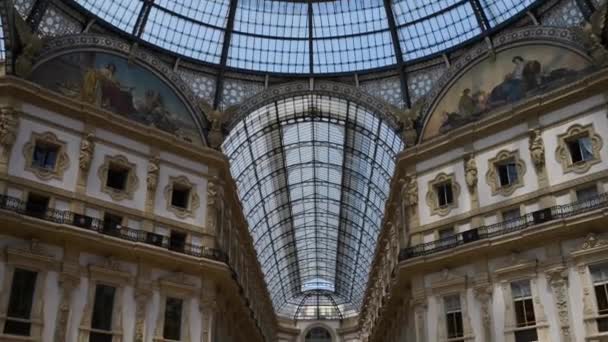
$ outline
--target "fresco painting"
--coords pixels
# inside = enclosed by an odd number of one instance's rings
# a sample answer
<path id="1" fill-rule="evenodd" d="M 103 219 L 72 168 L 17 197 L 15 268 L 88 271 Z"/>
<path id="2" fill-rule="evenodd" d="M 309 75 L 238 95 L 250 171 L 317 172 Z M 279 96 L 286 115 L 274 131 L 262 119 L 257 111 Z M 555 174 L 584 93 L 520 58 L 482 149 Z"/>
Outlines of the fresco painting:
<path id="1" fill-rule="evenodd" d="M 545 46 L 523 47 L 514 48 L 499 53 L 494 60 L 487 59 L 468 70 L 454 83 L 439 102 L 433 111 L 423 133 L 423 140 L 445 133 L 455 128 L 479 119 L 493 109 L 545 92 L 549 89 L 563 85 L 591 71 L 590 63 L 582 56 L 564 48 L 547 45 Z"/>
<path id="2" fill-rule="evenodd" d="M 146 125 L 152 126 L 194 143 L 202 144 L 201 137 L 193 118 L 187 107 L 172 89 L 156 75 L 147 69 L 135 63 L 129 63 L 126 58 L 110 54 L 98 52 L 79 52 L 61 56 L 44 63 L 35 70 L 33 81 L 64 95 L 90 103 Z"/>

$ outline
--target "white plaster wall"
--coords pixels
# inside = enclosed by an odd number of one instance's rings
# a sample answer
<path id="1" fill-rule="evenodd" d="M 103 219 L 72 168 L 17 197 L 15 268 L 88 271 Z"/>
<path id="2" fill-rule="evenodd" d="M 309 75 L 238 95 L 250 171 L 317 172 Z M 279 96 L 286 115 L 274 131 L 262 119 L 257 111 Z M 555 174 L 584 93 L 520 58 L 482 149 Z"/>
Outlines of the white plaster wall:
<path id="1" fill-rule="evenodd" d="M 482 207 L 490 205 L 534 191 L 538 190 L 538 184 L 535 172 L 528 150 L 528 139 L 521 138 L 511 142 L 497 146 L 479 153 L 476 157 L 478 172 L 478 186 L 479 202 Z M 488 160 L 495 157 L 499 152 L 504 150 L 511 152 L 517 150 L 519 157 L 526 165 L 526 171 L 523 177 L 523 182 L 524 186 L 517 189 L 509 196 L 504 196 L 500 194 L 492 195 L 491 188 L 486 180 L 486 174 L 493 167 Z"/>
<path id="2" fill-rule="evenodd" d="M 568 270 L 568 289 L 569 311 L 570 309 L 569 318 L 571 323 L 571 332 L 574 336 L 574 341 L 584 341 L 585 332 L 583 319 L 580 318 L 584 317 L 583 308 L 583 288 L 580 276 L 575 266 L 571 266 Z"/>
<path id="3" fill-rule="evenodd" d="M 150 149 L 147 145 L 103 129 L 97 128 L 95 131 L 95 135 L 97 139 L 106 141 L 111 143 L 122 147 L 126 147 L 131 150 L 146 155 L 150 154 Z"/>
<path id="4" fill-rule="evenodd" d="M 549 331 L 550 341 L 560 341 L 560 335 L 559 322 L 556 305 L 553 296 L 552 290 L 545 277 L 544 273 L 539 273 L 536 279 L 537 285 L 537 289 L 540 301 L 544 308 L 547 320 L 549 324 Z M 538 313 L 536 316 L 538 317 Z"/>
<path id="5" fill-rule="evenodd" d="M 416 173 L 422 173 L 430 171 L 434 168 L 460 158 L 464 153 L 464 148 L 458 147 L 437 156 L 429 158 L 425 160 L 420 161 L 416 163 Z"/>
<path id="6" fill-rule="evenodd" d="M 439 307 L 438 298 L 434 296 L 429 296 L 428 298 L 427 315 L 426 320 L 427 324 L 426 329 L 427 327 L 427 337 L 429 341 L 433 341 L 437 340 L 439 326 L 438 328 L 438 319 L 440 310 Z"/>
<path id="7" fill-rule="evenodd" d="M 205 222 L 205 217 L 207 208 L 207 181 L 204 177 L 178 169 L 168 164 L 164 163 L 160 165 L 159 176 L 159 181 L 156 192 L 155 201 L 155 214 L 164 217 L 180 221 L 194 225 L 203 226 Z M 180 176 L 185 176 L 190 182 L 194 184 L 193 190 L 197 193 L 200 199 L 200 204 L 198 209 L 194 213 L 194 217 L 190 217 L 183 219 L 179 218 L 172 212 L 167 209 L 167 200 L 165 196 L 165 187 L 169 185 L 170 177 L 178 177 Z"/>
<path id="8" fill-rule="evenodd" d="M 202 315 L 199 309 L 199 300 L 196 298 L 192 298 L 186 302 L 188 305 L 186 310 L 189 310 L 189 317 L 188 321 L 189 323 L 189 327 L 190 341 L 193 342 L 197 342 L 201 341 L 202 325 L 201 326 L 202 319 Z"/>
<path id="9" fill-rule="evenodd" d="M 209 170 L 207 165 L 202 163 L 183 158 L 174 154 L 166 152 L 161 152 L 160 155 L 161 160 L 164 160 L 175 165 L 182 167 L 201 173 L 207 173 Z"/>
<path id="10" fill-rule="evenodd" d="M 492 306 L 491 312 L 492 310 L 493 336 L 493 341 L 498 342 L 504 342 L 505 340 L 504 334 L 505 318 L 505 308 L 504 295 L 503 290 L 501 284 L 498 283 L 494 285 L 493 291 Z"/>
<path id="11" fill-rule="evenodd" d="M 419 191 L 418 196 L 420 219 L 421 225 L 424 225 L 448 218 L 471 210 L 470 202 L 470 195 L 466 187 L 464 176 L 464 162 L 461 160 L 443 167 L 421 175 L 417 179 Z M 460 185 L 460 194 L 458 198 L 458 207 L 451 210 L 449 214 L 445 216 L 435 215 L 431 215 L 431 210 L 426 201 L 426 195 L 429 188 L 429 182 L 435 179 L 438 174 L 442 172 L 449 175 L 453 173 L 455 181 Z"/>
<path id="12" fill-rule="evenodd" d="M 84 131 L 84 122 L 67 117 L 37 106 L 26 103 L 21 105 L 21 110 L 26 113 L 41 120 L 51 122 L 57 125 L 71 129 L 80 132 Z"/>
<path id="13" fill-rule="evenodd" d="M 147 169 L 146 171 L 147 159 L 139 155 L 120 150 L 111 146 L 101 143 L 97 143 L 95 147 L 95 151 L 87 181 L 87 195 L 104 201 L 113 202 L 126 207 L 143 211 L 145 206 L 145 202 L 147 189 L 146 183 Z M 108 194 L 101 192 L 101 180 L 98 172 L 100 167 L 103 163 L 106 155 L 109 156 L 123 155 L 127 158 L 129 162 L 135 164 L 135 171 L 138 178 L 139 182 L 132 199 L 126 199 L 116 203 Z"/>
<path id="14" fill-rule="evenodd" d="M 606 102 L 608 95 L 599 94 L 566 106 L 560 108 L 554 111 L 547 113 L 539 117 L 539 122 L 541 126 L 547 126 L 561 121 L 574 116 L 578 114 L 589 110 Z"/>
<path id="15" fill-rule="evenodd" d="M 134 340 L 135 328 L 136 306 L 134 295 L 134 291 L 133 286 L 128 285 L 123 288 L 121 301 L 122 300 L 123 305 L 122 308 L 122 314 L 123 342 L 129 342 Z"/>
<path id="16" fill-rule="evenodd" d="M 53 187 L 59 188 L 69 191 L 75 191 L 77 178 L 80 137 L 74 134 L 24 118 L 25 119 L 21 119 L 16 141 L 12 149 L 9 164 L 8 174 L 10 175 L 37 182 L 41 182 Z M 70 163 L 68 167 L 64 172 L 63 179 L 51 179 L 47 181 L 38 179 L 32 172 L 25 170 L 26 164 L 26 160 L 23 154 L 24 145 L 30 141 L 32 132 L 39 133 L 51 132 L 56 135 L 59 140 L 66 143 L 66 153 L 68 154 Z"/>
<path id="17" fill-rule="evenodd" d="M 481 313 L 481 305 L 475 297 L 473 288 L 469 288 L 466 292 L 466 296 L 467 312 L 473 333 L 475 337 L 475 342 L 487 342 L 483 340 L 484 334 Z"/>
<path id="18" fill-rule="evenodd" d="M 61 295 L 58 283 L 58 273 L 50 270 L 46 275 L 44 287 L 43 302 L 44 300 L 43 311 L 43 325 L 42 342 L 53 342 L 59 304 L 61 299 Z"/>
<path id="19" fill-rule="evenodd" d="M 604 145 L 600 151 L 601 162 L 593 165 L 586 174 L 589 174 L 608 169 L 608 147 L 605 146 L 608 142 L 608 120 L 606 116 L 606 109 L 598 109 L 592 113 L 561 124 L 544 130 L 542 134 L 546 151 L 546 158 L 548 178 L 550 185 L 555 185 L 575 179 L 584 175 L 572 172 L 564 173 L 561 165 L 556 158 L 556 151 L 558 144 L 558 135 L 565 133 L 569 127 L 575 124 L 584 125 L 593 124 L 594 131 L 602 137 Z"/>
<path id="20" fill-rule="evenodd" d="M 483 150 L 514 139 L 514 138 L 527 132 L 528 126 L 525 122 L 520 124 L 516 125 L 509 128 L 477 140 L 473 143 L 474 149 L 477 151 Z"/>

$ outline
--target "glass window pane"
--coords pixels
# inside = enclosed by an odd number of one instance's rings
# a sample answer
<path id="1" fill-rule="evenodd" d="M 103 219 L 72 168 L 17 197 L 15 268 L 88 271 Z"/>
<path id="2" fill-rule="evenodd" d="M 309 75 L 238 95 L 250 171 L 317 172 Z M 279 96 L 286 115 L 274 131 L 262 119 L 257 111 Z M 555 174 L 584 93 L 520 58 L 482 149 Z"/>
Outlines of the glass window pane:
<path id="1" fill-rule="evenodd" d="M 181 336 L 181 329 L 182 311 L 183 301 L 184 300 L 170 297 L 166 299 L 165 314 L 163 336 L 167 339 L 176 340 L 180 340 Z"/>
<path id="2" fill-rule="evenodd" d="M 114 301 L 115 293 L 116 289 L 114 287 L 101 284 L 96 285 L 93 310 L 91 325 L 93 329 L 112 331 L 112 324 Z"/>

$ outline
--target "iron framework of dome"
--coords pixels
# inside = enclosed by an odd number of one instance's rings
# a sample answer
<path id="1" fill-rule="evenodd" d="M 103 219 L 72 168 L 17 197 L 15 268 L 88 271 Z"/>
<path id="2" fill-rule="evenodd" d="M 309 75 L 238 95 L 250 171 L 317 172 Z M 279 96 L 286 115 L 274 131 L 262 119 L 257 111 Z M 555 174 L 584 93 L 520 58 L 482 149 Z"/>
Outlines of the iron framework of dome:
<path id="1" fill-rule="evenodd" d="M 85 10 L 141 42 L 148 43 L 186 58 L 230 69 L 279 74 L 331 74 L 377 70 L 415 61 L 442 53 L 495 31 L 542 1 L 534 0 L 358 0 L 183 0 L 64 0 Z"/>
<path id="2" fill-rule="evenodd" d="M 403 149 L 403 144 L 393 127 L 365 108 L 350 101 L 323 95 L 309 94 L 276 101 L 259 108 L 233 126 L 223 145 L 223 150 L 230 160 L 231 168 L 258 256 L 275 309 L 278 314 L 289 318 L 314 317 L 311 311 L 320 310 L 333 317 L 337 315 L 329 308 L 301 308 L 310 298 L 310 293 L 321 291 L 325 302 L 330 298 L 341 318 L 357 314 L 362 302 L 395 165 L 394 156 Z"/>

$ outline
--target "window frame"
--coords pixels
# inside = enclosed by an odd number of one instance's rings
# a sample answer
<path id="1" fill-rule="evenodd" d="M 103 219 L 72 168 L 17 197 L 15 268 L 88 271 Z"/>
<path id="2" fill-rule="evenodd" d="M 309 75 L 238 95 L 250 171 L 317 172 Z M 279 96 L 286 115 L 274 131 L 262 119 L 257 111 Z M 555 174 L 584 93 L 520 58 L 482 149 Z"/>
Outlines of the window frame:
<path id="1" fill-rule="evenodd" d="M 102 164 L 98 170 L 98 176 L 100 180 L 101 192 L 110 196 L 114 201 L 131 200 L 134 198 L 135 191 L 137 191 L 139 184 L 139 179 L 137 176 L 137 172 L 136 164 L 129 162 L 125 156 L 121 155 L 110 156 L 106 155 Z M 113 166 L 118 166 L 127 169 L 127 177 L 125 186 L 122 190 L 111 187 L 107 185 L 109 169 Z"/>
<path id="2" fill-rule="evenodd" d="M 593 123 L 585 125 L 577 124 L 570 126 L 564 133 L 557 135 L 557 147 L 555 153 L 557 161 L 561 164 L 564 175 L 565 174 L 572 172 L 579 174 L 587 173 L 593 165 L 601 162 L 601 156 L 600 152 L 603 146 L 603 141 L 601 136 L 595 132 Z M 590 140 L 593 158 L 576 162 L 573 161 L 569 144 L 574 140 L 580 139 L 582 137 L 588 137 Z"/>
<path id="3" fill-rule="evenodd" d="M 456 181 L 454 174 L 447 174 L 442 172 L 437 174 L 435 178 L 429 181 L 426 196 L 426 202 L 430 210 L 430 214 L 433 215 L 445 216 L 449 214 L 451 210 L 459 206 L 458 200 L 460 193 L 460 186 Z M 440 205 L 439 194 L 438 187 L 446 185 L 444 184 L 449 184 L 451 188 L 452 198 L 452 202 L 444 205 Z"/>
<path id="4" fill-rule="evenodd" d="M 179 219 L 195 218 L 196 212 L 200 207 L 200 198 L 197 191 L 198 188 L 196 184 L 191 182 L 186 176 L 181 175 L 179 176 L 170 176 L 167 185 L 164 190 L 164 194 L 166 205 L 166 210 L 174 214 Z M 186 207 L 175 206 L 172 202 L 173 190 L 176 186 L 185 188 L 189 190 L 188 197 L 188 202 Z"/>
<path id="5" fill-rule="evenodd" d="M 505 197 L 511 196 L 516 190 L 524 186 L 524 179 L 527 169 L 524 162 L 519 155 L 519 150 L 516 149 L 512 151 L 504 150 L 499 151 L 496 156 L 488 160 L 488 170 L 485 177 L 487 185 L 490 187 L 492 196 L 501 195 Z M 513 164 L 516 172 L 516 179 L 507 184 L 503 184 L 500 170 L 502 166 Z"/>
<path id="6" fill-rule="evenodd" d="M 59 139 L 53 132 L 48 131 L 43 133 L 31 132 L 29 141 L 24 144 L 23 149 L 23 155 L 25 159 L 25 170 L 30 172 L 36 176 L 39 180 L 48 181 L 53 179 L 62 180 L 66 171 L 70 166 L 70 159 L 67 151 L 67 143 Z M 54 164 L 52 168 L 43 167 L 34 164 L 34 156 L 37 146 L 42 144 L 55 146 L 57 149 L 57 153 Z"/>

